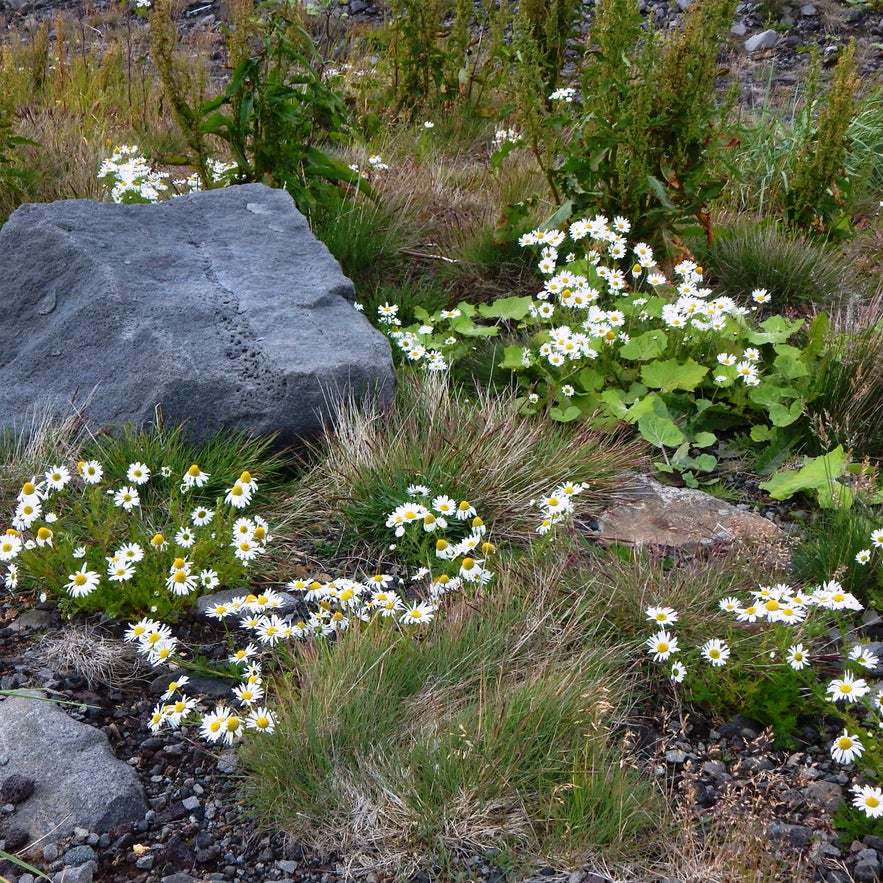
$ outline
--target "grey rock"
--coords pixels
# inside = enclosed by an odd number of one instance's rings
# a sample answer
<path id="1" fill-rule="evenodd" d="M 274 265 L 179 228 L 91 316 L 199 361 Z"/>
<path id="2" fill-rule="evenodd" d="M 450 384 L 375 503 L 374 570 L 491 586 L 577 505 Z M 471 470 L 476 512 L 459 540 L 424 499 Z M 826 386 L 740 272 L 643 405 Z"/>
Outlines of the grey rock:
<path id="1" fill-rule="evenodd" d="M 9 771 L 35 780 L 34 792 L 27 801 L 17 806 L 13 819 L 15 824 L 27 830 L 32 840 L 37 841 L 47 836 L 62 837 L 79 827 L 98 832 L 142 818 L 147 808 L 137 772 L 115 757 L 103 732 L 74 720 L 52 702 L 17 695 L 0 703 L 0 751 L 9 755 Z"/>
<path id="2" fill-rule="evenodd" d="M 90 861 L 95 861 L 97 857 L 94 849 L 86 844 L 71 847 L 64 853 L 63 860 L 65 865 L 70 866 L 78 866 Z"/>
<path id="3" fill-rule="evenodd" d="M 843 790 L 841 786 L 833 782 L 823 780 L 810 783 L 805 790 L 806 796 L 811 800 L 822 807 L 826 813 L 830 814 L 834 812 L 843 799 Z"/>
<path id="4" fill-rule="evenodd" d="M 256 435 L 277 432 L 284 443 L 317 434 L 334 414 L 334 400 L 344 394 L 390 398 L 394 380 L 389 341 L 353 308 L 354 289 L 324 245 L 316 240 L 288 194 L 256 183 L 197 193 L 155 205 L 116 205 L 77 200 L 19 207 L 0 231 L 0 301 L 5 307 L 0 330 L 0 427 L 21 426 L 35 410 L 68 416 L 74 408 L 99 426 L 153 422 L 157 404 L 171 426 L 186 422 L 189 438 L 201 439 L 232 428 Z"/>
<path id="5" fill-rule="evenodd" d="M 817 9 L 812 3 L 808 3 L 800 7 L 800 14 L 805 17 L 809 17 L 817 15 Z"/>
<path id="6" fill-rule="evenodd" d="M 185 798 L 182 802 L 182 806 L 189 812 L 191 812 L 199 808 L 201 804 L 199 798 L 194 796 L 190 796 Z"/>
<path id="7" fill-rule="evenodd" d="M 94 860 L 75 867 L 66 867 L 60 872 L 52 876 L 53 883 L 92 883 L 97 866 Z"/>
<path id="8" fill-rule="evenodd" d="M 8 803 L 15 804 L 21 803 L 28 799 L 33 793 L 35 784 L 35 779 L 15 773 L 6 777 L 0 785 L 0 798 L 4 804 Z"/>
<path id="9" fill-rule="evenodd" d="M 597 518 L 596 538 L 603 543 L 620 543 L 635 546 L 661 546 L 695 552 L 702 547 L 743 542 L 747 544 L 772 546 L 783 537 L 781 529 L 768 519 L 739 509 L 726 501 L 720 500 L 700 491 L 664 485 L 647 476 L 629 474 L 622 477 L 625 483 L 616 503 Z"/>
<path id="10" fill-rule="evenodd" d="M 734 36 L 744 36 L 747 32 L 747 26 L 742 22 L 736 22 L 731 26 L 730 31 Z"/>
<path id="11" fill-rule="evenodd" d="M 767 50 L 774 48 L 778 40 L 778 32 L 773 29 L 769 29 L 754 35 L 744 42 L 744 46 L 745 50 L 750 53 Z"/>
<path id="12" fill-rule="evenodd" d="M 876 883 L 881 880 L 881 865 L 878 859 L 876 862 L 863 861 L 857 862 L 853 869 L 853 879 L 859 883 Z"/>
<path id="13" fill-rule="evenodd" d="M 31 608 L 21 613 L 8 627 L 11 631 L 16 633 L 23 632 L 29 632 L 45 630 L 51 627 L 55 621 L 55 617 L 51 611 L 35 608 Z"/>
<path id="14" fill-rule="evenodd" d="M 233 598 L 247 595 L 249 590 L 237 589 L 228 589 L 199 596 L 194 603 L 194 612 L 198 615 L 205 615 L 207 610 L 217 604 L 230 602 Z M 283 591 L 274 592 L 281 597 L 281 605 L 273 612 L 282 613 L 288 612 L 296 607 L 298 599 L 290 593 Z"/>
<path id="15" fill-rule="evenodd" d="M 770 823 L 767 829 L 769 835 L 788 843 L 792 846 L 799 848 L 804 848 L 810 844 L 812 837 L 812 831 L 808 826 L 789 824 L 776 821 Z"/>

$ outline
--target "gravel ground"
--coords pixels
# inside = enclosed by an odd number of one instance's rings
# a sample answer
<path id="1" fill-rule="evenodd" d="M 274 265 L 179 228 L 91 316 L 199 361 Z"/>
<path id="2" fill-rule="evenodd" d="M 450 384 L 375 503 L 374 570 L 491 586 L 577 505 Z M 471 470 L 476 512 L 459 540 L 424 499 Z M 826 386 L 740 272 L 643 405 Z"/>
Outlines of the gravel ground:
<path id="1" fill-rule="evenodd" d="M 261 831 L 247 814 L 238 794 L 237 759 L 233 749 L 211 750 L 179 731 L 152 736 L 146 724 L 164 680 L 149 670 L 124 684 L 92 683 L 72 671 L 58 652 L 59 637 L 83 626 L 63 624 L 53 610 L 37 608 L 25 612 L 0 630 L 0 688 L 42 687 L 55 697 L 75 704 L 65 707 L 73 717 L 105 731 L 117 757 L 137 769 L 151 809 L 142 821 L 104 834 L 79 829 L 71 838 L 43 843 L 41 869 L 62 883 L 109 881 L 180 883 L 196 881 L 334 883 L 343 878 L 339 855 L 319 856 L 285 838 L 281 832 Z M 671 789 L 693 829 L 726 832 L 727 837 L 746 838 L 746 825 L 782 862 L 782 881 L 830 883 L 878 880 L 883 874 L 883 839 L 873 836 L 846 846 L 837 844 L 829 815 L 847 792 L 848 775 L 831 761 L 827 748 L 836 722 L 809 720 L 801 722 L 796 751 L 776 751 L 758 723 L 739 716 L 723 723 L 652 710 L 644 717 L 636 717 L 628 735 L 636 762 Z M 533 881 L 645 883 L 729 879 L 725 870 L 720 877 L 674 876 L 643 871 L 610 878 L 596 868 L 537 868 Z M 510 879 L 494 865 L 493 856 L 464 853 L 464 879 L 500 883 Z M 0 809 L 0 832 L 9 851 L 21 847 L 12 821 L 2 822 L 9 808 Z M 31 883 L 32 878 L 8 864 L 0 864 L 0 872 L 12 883 Z M 193 622 L 190 643 L 210 637 L 202 624 Z M 412 878 L 412 883 L 431 883 L 436 877 L 430 868 Z M 123 661 L 111 681 L 122 671 L 132 674 L 131 664 Z M 369 873 L 365 883 L 381 883 L 381 876 Z M 111 637 L 112 628 L 90 633 Z M 217 681 L 218 692 L 229 688 Z"/>

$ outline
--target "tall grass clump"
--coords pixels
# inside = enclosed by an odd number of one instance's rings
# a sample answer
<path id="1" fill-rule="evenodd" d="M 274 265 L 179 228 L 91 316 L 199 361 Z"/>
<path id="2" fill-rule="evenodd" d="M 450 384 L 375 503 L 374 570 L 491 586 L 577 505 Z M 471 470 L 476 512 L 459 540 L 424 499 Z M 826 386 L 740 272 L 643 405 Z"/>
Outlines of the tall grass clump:
<path id="1" fill-rule="evenodd" d="M 375 543 L 389 542 L 384 525 L 388 513 L 402 502 L 408 486 L 418 481 L 458 500 L 468 498 L 494 526 L 497 538 L 524 542 L 534 531 L 522 512 L 525 501 L 541 497 L 565 475 L 572 481 L 589 484 L 585 499 L 598 503 L 613 493 L 619 473 L 640 463 L 642 450 L 640 443 L 578 427 L 553 426 L 522 413 L 514 394 L 480 390 L 470 395 L 450 388 L 443 374 L 402 377 L 393 406 L 386 412 L 366 409 L 352 402 L 341 405 L 325 446 L 316 453 L 316 462 L 293 489 L 292 509 L 300 508 L 326 523 L 340 523 L 355 537 Z"/>
<path id="2" fill-rule="evenodd" d="M 350 630 L 334 646 L 309 648 L 290 657 L 290 671 L 277 681 L 280 722 L 272 741 L 244 754 L 249 796 L 259 813 L 302 842 L 344 853 L 351 865 L 407 873 L 428 862 L 492 848 L 521 863 L 583 861 L 602 848 L 606 857 L 639 853 L 657 840 L 667 817 L 655 785 L 623 759 L 616 734 L 629 707 L 632 686 L 623 646 L 603 640 L 595 595 L 566 574 L 567 553 L 550 553 L 504 572 L 479 606 L 457 599 L 442 622 L 421 641 L 365 628 Z"/>
<path id="3" fill-rule="evenodd" d="M 698 245 L 696 252 L 718 292 L 746 302 L 756 289 L 766 289 L 779 309 L 813 306 L 829 310 L 842 301 L 844 285 L 851 281 L 847 268 L 838 260 L 839 254 L 831 247 L 800 234 L 787 231 L 772 223 L 740 224 L 733 228 L 720 230 L 711 245 Z"/>
<path id="4" fill-rule="evenodd" d="M 840 444 L 857 459 L 868 458 L 877 463 L 883 462 L 883 424 L 880 419 L 880 402 L 883 395 L 883 288 L 866 303 L 857 307 L 846 305 L 836 315 L 815 377 L 814 392 L 809 401 L 810 420 L 819 450 L 829 450 Z"/>

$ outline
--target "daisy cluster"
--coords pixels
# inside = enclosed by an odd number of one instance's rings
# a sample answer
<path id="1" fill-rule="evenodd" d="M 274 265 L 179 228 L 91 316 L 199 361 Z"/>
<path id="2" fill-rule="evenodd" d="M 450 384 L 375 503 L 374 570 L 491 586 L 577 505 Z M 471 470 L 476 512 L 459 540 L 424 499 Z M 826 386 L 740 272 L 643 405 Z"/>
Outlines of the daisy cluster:
<path id="1" fill-rule="evenodd" d="M 435 328 L 431 325 L 422 325 L 415 331 L 399 330 L 401 322 L 398 316 L 398 305 L 385 303 L 378 307 L 378 322 L 389 327 L 387 334 L 409 361 L 422 364 L 425 369 L 433 372 L 446 370 L 449 366 L 441 350 L 426 346 L 426 336 L 434 334 Z M 443 311 L 443 318 L 452 318 L 460 314 L 459 310 Z M 456 338 L 449 338 L 449 344 L 457 343 Z"/>
<path id="2" fill-rule="evenodd" d="M 551 325 L 550 341 L 541 346 L 536 356 L 556 368 L 571 360 L 596 357 L 600 347 L 628 343 L 633 333 L 657 327 L 731 336 L 733 331 L 751 311 L 725 296 L 713 297 L 711 289 L 703 286 L 703 269 L 687 259 L 674 266 L 674 277 L 671 281 L 659 270 L 652 248 L 642 241 L 630 246 L 626 236 L 632 226 L 628 219 L 617 216 L 611 221 L 601 214 L 591 219 L 581 219 L 571 224 L 567 235 L 561 230 L 536 229 L 519 237 L 521 247 L 540 247 L 539 271 L 547 278 L 541 291 L 537 293 L 530 315 L 541 323 Z M 769 302 L 769 295 L 760 288 L 752 295 L 757 304 Z M 568 236 L 573 249 L 562 257 L 561 250 Z M 744 353 L 732 363 L 750 360 Z M 675 300 L 664 293 L 673 288 Z"/>
<path id="3" fill-rule="evenodd" d="M 114 148 L 111 156 L 103 161 L 97 174 L 98 179 L 111 187 L 111 198 L 114 203 L 156 203 L 170 194 L 169 176 L 152 168 L 137 145 L 122 145 Z M 219 184 L 230 182 L 231 174 L 236 168 L 235 164 L 208 159 L 207 167 L 213 182 Z M 198 174 L 175 180 L 171 195 L 176 196 L 202 189 Z M 145 8 L 149 7 L 149 3 L 137 4 Z"/>
<path id="4" fill-rule="evenodd" d="M 53 465 L 21 486 L 7 532 L 0 537 L 0 565 L 5 567 L 3 578 L 6 589 L 17 589 L 21 578 L 40 585 L 45 600 L 47 590 L 75 605 L 99 592 L 106 608 L 114 608 L 129 596 L 132 606 L 162 606 L 171 612 L 181 599 L 214 590 L 225 580 L 240 577 L 265 550 L 271 539 L 268 523 L 259 516 L 246 517 L 238 513 L 250 504 L 258 482 L 245 470 L 226 492 L 206 505 L 194 497 L 211 477 L 195 463 L 177 480 L 167 466 L 156 470 L 141 462 L 130 462 L 123 479 L 112 481 L 98 460 L 79 461 L 75 466 Z M 171 484 L 167 508 L 154 505 L 155 492 L 164 484 Z"/>
<path id="5" fill-rule="evenodd" d="M 495 551 L 494 545 L 486 538 L 487 528 L 473 505 L 466 499 L 458 501 L 444 494 L 435 494 L 425 485 L 415 484 L 408 487 L 408 500 L 387 515 L 386 526 L 394 531 L 396 538 L 407 538 L 415 548 L 417 557 L 430 564 L 417 572 L 416 579 L 429 578 L 429 606 L 436 603 L 438 585 L 443 588 L 443 594 L 469 584 L 475 586 L 486 585 L 493 577 L 493 573 L 486 565 L 486 558 Z"/>
<path id="6" fill-rule="evenodd" d="M 185 688 L 191 682 L 187 674 L 178 675 L 167 686 L 158 703 L 152 710 L 148 725 L 153 733 L 182 727 L 195 712 L 202 715 L 198 732 L 208 742 L 222 742 L 229 744 L 239 740 L 246 730 L 269 733 L 275 729 L 276 715 L 265 705 L 266 691 L 260 662 L 256 660 L 259 650 L 254 644 L 249 643 L 246 647 L 235 651 L 228 657 L 228 663 L 239 670 L 241 681 L 231 689 L 230 701 L 217 703 L 211 711 L 201 711 L 201 699 L 189 694 Z M 175 659 L 178 643 L 169 626 L 151 618 L 146 617 L 129 625 L 124 637 L 125 641 L 134 642 L 138 651 L 153 665 L 169 663 Z M 244 596 L 239 603 L 243 613 L 256 615 L 282 601 L 276 595 L 273 599 Z"/>
<path id="7" fill-rule="evenodd" d="M 539 507 L 541 512 L 541 522 L 536 529 L 537 533 L 544 535 L 550 532 L 554 526 L 570 518 L 575 511 L 574 498 L 589 487 L 586 483 L 563 482 L 548 495 L 530 503 Z"/>
<path id="8" fill-rule="evenodd" d="M 850 615 L 863 610 L 863 604 L 834 579 L 805 591 L 783 584 L 758 587 L 744 603 L 735 597 L 725 597 L 719 603 L 719 608 L 734 617 L 737 623 L 751 625 L 764 623 L 784 626 L 781 657 L 786 665 L 797 673 L 809 669 L 815 660 L 829 666 L 833 660 L 829 652 L 813 654 L 805 627 L 812 611 L 826 611 L 835 615 Z M 856 643 L 844 650 L 840 675 L 820 684 L 817 693 L 834 706 L 848 724 L 830 746 L 831 757 L 837 762 L 848 764 L 862 757 L 866 747 L 861 735 L 859 724 L 883 730 L 883 691 L 860 675 L 879 666 L 880 658 L 864 644 Z M 646 618 L 660 629 L 646 640 L 646 650 L 655 663 L 667 663 L 672 660 L 669 675 L 673 683 L 681 683 L 688 674 L 687 667 L 674 657 L 682 651 L 673 629 L 679 618 L 678 612 L 671 607 L 651 607 L 646 609 Z M 883 791 L 878 787 L 855 785 L 853 805 L 870 817 L 883 816 Z M 721 639 L 711 639 L 699 648 L 700 656 L 713 666 L 723 667 L 732 654 L 729 646 Z M 820 633 L 828 636 L 827 626 L 823 622 Z M 875 739 L 874 730 L 867 730 L 867 737 Z M 779 654 L 774 650 L 769 655 L 773 661 Z M 883 541 L 883 532 L 877 530 L 878 540 Z"/>

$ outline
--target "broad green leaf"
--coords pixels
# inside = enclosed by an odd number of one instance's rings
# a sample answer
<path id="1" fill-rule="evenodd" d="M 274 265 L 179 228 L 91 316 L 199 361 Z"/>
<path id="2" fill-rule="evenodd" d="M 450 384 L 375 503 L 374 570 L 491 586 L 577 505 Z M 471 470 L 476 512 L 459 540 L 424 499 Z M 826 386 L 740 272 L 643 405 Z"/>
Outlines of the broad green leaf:
<path id="1" fill-rule="evenodd" d="M 521 321 L 528 313 L 534 298 L 525 296 L 521 297 L 512 296 L 498 299 L 490 304 L 480 304 L 477 309 L 481 315 L 487 318 L 500 318 Z"/>
<path id="2" fill-rule="evenodd" d="M 751 401 L 764 406 L 779 403 L 784 399 L 792 399 L 797 397 L 798 393 L 790 387 L 775 386 L 767 384 L 763 384 L 749 390 L 748 396 Z"/>
<path id="3" fill-rule="evenodd" d="M 843 474 L 846 460 L 846 455 L 841 445 L 834 450 L 812 460 L 798 471 L 788 471 L 775 474 L 767 481 L 758 485 L 768 492 L 773 499 L 782 500 L 788 499 L 796 493 L 817 490 L 826 487 Z"/>
<path id="4" fill-rule="evenodd" d="M 766 343 L 783 343 L 803 327 L 804 321 L 800 319 L 791 321 L 780 315 L 770 317 L 760 325 L 761 330 L 748 331 L 745 339 L 752 344 L 760 345 Z"/>
<path id="5" fill-rule="evenodd" d="M 750 435 L 752 441 L 759 442 L 768 442 L 775 434 L 773 429 L 765 425 L 758 424 L 751 428 Z"/>
<path id="6" fill-rule="evenodd" d="M 638 421 L 638 428 L 641 435 L 648 442 L 659 447 L 675 447 L 681 444 L 685 439 L 684 434 L 671 419 L 654 414 L 650 414 Z"/>
<path id="7" fill-rule="evenodd" d="M 657 393 L 651 393 L 635 402 L 628 410 L 625 415 L 625 419 L 630 423 L 634 423 L 650 415 L 656 415 L 670 420 L 671 416 L 663 399 Z"/>
<path id="8" fill-rule="evenodd" d="M 588 392 L 593 392 L 602 389 L 605 383 L 605 378 L 600 372 L 588 367 L 581 370 L 575 378 L 576 383 L 584 390 Z"/>
<path id="9" fill-rule="evenodd" d="M 696 468 L 702 471 L 707 472 L 714 470 L 717 465 L 717 459 L 712 454 L 704 453 L 695 457 L 693 461 Z"/>
<path id="10" fill-rule="evenodd" d="M 683 362 L 673 359 L 662 361 L 652 362 L 642 367 L 641 374 L 641 379 L 648 387 L 661 389 L 667 391 L 678 389 L 690 391 L 695 389 L 702 381 L 708 372 L 708 367 L 699 364 L 691 358 Z"/>
<path id="11" fill-rule="evenodd" d="M 551 418 L 557 422 L 566 423 L 577 419 L 581 416 L 582 412 L 578 407 L 571 405 L 563 410 L 557 407 L 551 408 L 549 413 Z"/>
<path id="12" fill-rule="evenodd" d="M 505 346 L 503 359 L 500 363 L 501 368 L 512 370 L 517 370 L 524 367 L 523 359 L 526 348 L 515 345 Z"/>
<path id="13" fill-rule="evenodd" d="M 610 414 L 618 419 L 626 419 L 627 407 L 623 399 L 623 391 L 616 389 L 607 389 L 601 394 L 600 398 L 606 409 Z"/>
<path id="14" fill-rule="evenodd" d="M 638 361 L 645 361 L 656 358 L 664 352 L 668 344 L 667 334 L 660 330 L 652 330 L 632 338 L 619 349 L 619 355 L 625 358 Z"/>
<path id="15" fill-rule="evenodd" d="M 712 432 L 698 432 L 692 440 L 692 444 L 696 447 L 702 448 L 713 444 L 717 441 L 717 437 Z"/>
<path id="16" fill-rule="evenodd" d="M 793 347 L 788 347 L 789 350 L 796 350 L 796 355 L 791 352 L 780 353 L 774 360 L 774 369 L 784 378 L 788 380 L 792 380 L 809 375 L 809 370 L 800 358 L 800 351 Z"/>
<path id="17" fill-rule="evenodd" d="M 790 425 L 797 421 L 801 416 L 803 412 L 803 404 L 802 399 L 791 403 L 790 408 L 780 404 L 771 404 L 768 409 L 769 416 L 772 424 L 779 427 L 785 427 Z"/>

